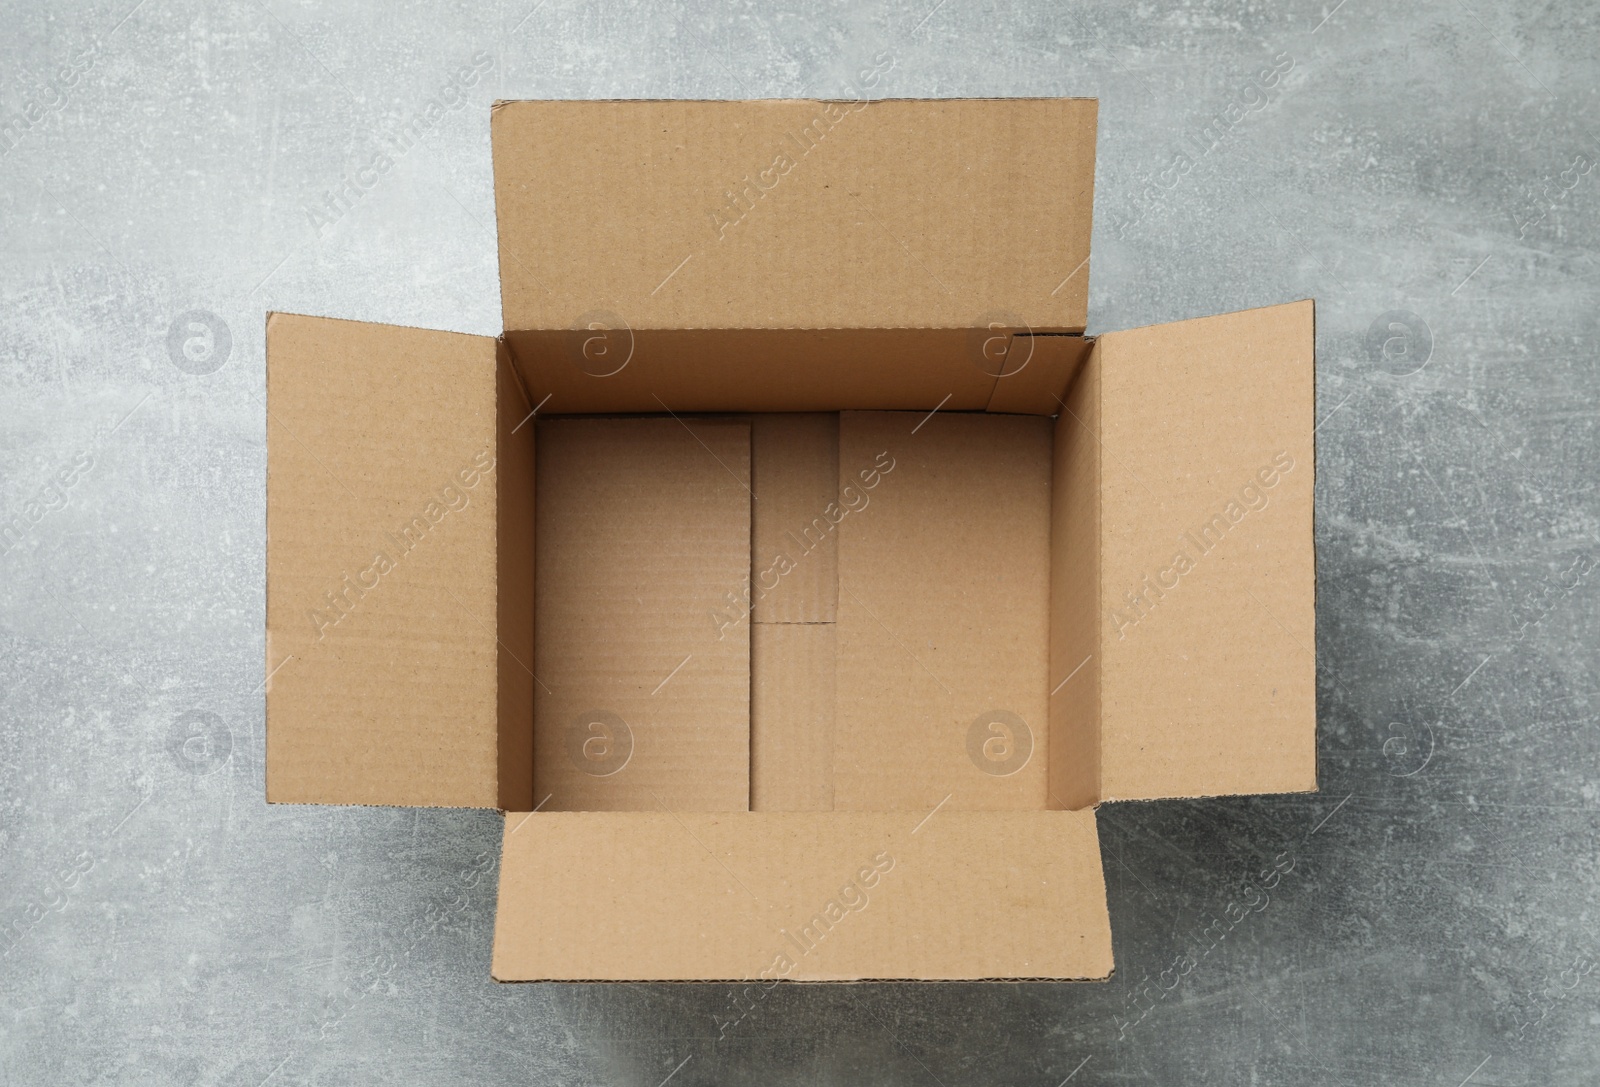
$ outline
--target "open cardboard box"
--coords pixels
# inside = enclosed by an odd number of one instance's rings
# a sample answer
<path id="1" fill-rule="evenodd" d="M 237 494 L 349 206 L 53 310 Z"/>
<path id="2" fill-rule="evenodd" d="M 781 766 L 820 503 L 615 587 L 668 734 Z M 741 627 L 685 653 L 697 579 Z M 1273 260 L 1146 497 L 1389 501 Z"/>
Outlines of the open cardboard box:
<path id="1" fill-rule="evenodd" d="M 494 107 L 492 125 L 505 335 L 493 338 L 272 313 L 268 320 L 267 794 L 270 802 L 491 807 L 506 811 L 493 964 L 496 979 L 1100 979 L 1113 965 L 1094 809 L 1099 801 L 1314 790 L 1313 305 L 1307 301 L 1085 339 L 1096 102 L 1067 100 L 855 102 L 509 102 Z"/>

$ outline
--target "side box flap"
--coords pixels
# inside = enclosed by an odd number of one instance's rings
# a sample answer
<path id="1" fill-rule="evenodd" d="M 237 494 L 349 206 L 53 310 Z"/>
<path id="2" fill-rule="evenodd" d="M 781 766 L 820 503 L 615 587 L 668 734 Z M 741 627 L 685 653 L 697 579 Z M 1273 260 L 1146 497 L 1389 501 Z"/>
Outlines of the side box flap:
<path id="1" fill-rule="evenodd" d="M 267 796 L 273 802 L 496 807 L 502 800 L 497 702 L 497 343 L 492 338 L 273 313 L 267 325 Z"/>
<path id="2" fill-rule="evenodd" d="M 923 100 L 919 101 L 534 101 L 497 103 L 491 124 L 505 329 L 585 329 L 598 319 L 608 328 L 656 329 L 843 328 L 1031 328 L 1036 331 L 1082 331 L 1086 313 L 1097 103 L 1090 99 Z"/>
<path id="3" fill-rule="evenodd" d="M 1094 812 L 942 812 L 508 813 L 505 822 L 492 971 L 496 980 L 716 980 L 757 982 L 866 980 L 1099 979 L 1112 972 L 1111 938 Z"/>
<path id="4" fill-rule="evenodd" d="M 1095 359 L 1101 391 L 1100 705 L 1101 709 L 1100 796 L 1102 800 L 1305 791 L 1316 789 L 1314 481 L 1314 308 L 1310 300 L 1101 336 Z"/>

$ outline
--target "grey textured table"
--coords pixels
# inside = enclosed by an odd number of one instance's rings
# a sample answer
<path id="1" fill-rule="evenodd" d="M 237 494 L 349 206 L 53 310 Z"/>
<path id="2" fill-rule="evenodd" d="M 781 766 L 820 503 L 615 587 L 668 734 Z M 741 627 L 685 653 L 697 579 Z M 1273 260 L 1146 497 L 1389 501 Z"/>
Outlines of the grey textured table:
<path id="1" fill-rule="evenodd" d="M 0 47 L 0 520 L 21 522 L 0 564 L 0 1083 L 294 1084 L 375 1083 L 966 1083 L 1579 1084 L 1600 1074 L 1595 830 L 1600 802 L 1600 632 L 1597 628 L 1600 236 L 1599 12 L 1593 4 L 1196 3 L 1165 11 L 1121 5 L 818 5 L 787 11 L 545 0 L 536 7 L 146 3 L 10 6 Z M 1320 795 L 1105 806 L 1099 815 L 1119 971 L 1109 984 L 784 986 L 721 1039 L 727 986 L 497 986 L 488 977 L 494 882 L 459 878 L 499 837 L 493 813 L 271 808 L 263 803 L 264 310 L 275 308 L 489 333 L 499 330 L 487 109 L 494 98 L 840 96 L 880 52 L 894 63 L 876 92 L 893 96 L 1092 95 L 1102 99 L 1091 333 L 1315 295 L 1319 304 Z M 312 213 L 466 64 L 487 73 L 340 216 Z M 1265 97 L 1251 79 L 1275 63 L 1292 68 Z M 1260 871 L 1293 864 L 1262 902 Z"/>

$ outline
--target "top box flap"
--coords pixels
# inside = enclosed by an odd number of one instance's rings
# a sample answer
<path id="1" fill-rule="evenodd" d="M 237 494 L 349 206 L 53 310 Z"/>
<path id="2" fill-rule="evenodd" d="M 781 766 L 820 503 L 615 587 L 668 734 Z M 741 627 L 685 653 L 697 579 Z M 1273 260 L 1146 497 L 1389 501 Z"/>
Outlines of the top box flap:
<path id="1" fill-rule="evenodd" d="M 508 331 L 583 328 L 598 320 L 608 328 L 965 328 L 998 325 L 1042 331 L 1080 331 L 1085 327 L 1097 104 L 1092 98 L 904 101 L 534 101 L 497 103 L 492 129 L 504 323 Z"/>
<path id="2" fill-rule="evenodd" d="M 1101 336 L 1088 363 L 1101 384 L 1101 461 L 1100 692 L 1101 705 L 1100 798 L 1104 800 L 1303 791 L 1316 789 L 1315 572 L 1313 533 L 1314 309 L 1310 300 Z"/>
<path id="3" fill-rule="evenodd" d="M 272 313 L 267 326 L 268 491 L 267 600 L 267 791 L 269 801 L 495 807 L 499 803 L 496 616 L 496 340 L 483 337 Z"/>

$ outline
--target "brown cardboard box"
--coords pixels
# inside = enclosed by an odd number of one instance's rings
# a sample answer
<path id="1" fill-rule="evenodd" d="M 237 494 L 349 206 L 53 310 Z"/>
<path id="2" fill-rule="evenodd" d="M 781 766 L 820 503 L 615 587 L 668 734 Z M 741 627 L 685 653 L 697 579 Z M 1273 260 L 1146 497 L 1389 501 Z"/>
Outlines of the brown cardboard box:
<path id="1" fill-rule="evenodd" d="M 492 121 L 505 335 L 497 339 L 280 314 L 268 316 L 267 798 L 274 802 L 494 807 L 506 812 L 493 969 L 496 979 L 1096 979 L 1113 969 L 1094 806 L 1104 800 L 1315 790 L 1312 305 L 1309 301 L 1085 338 L 1096 104 L 1088 100 L 842 102 L 500 102 Z"/>

